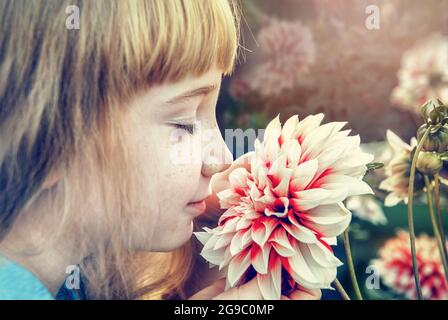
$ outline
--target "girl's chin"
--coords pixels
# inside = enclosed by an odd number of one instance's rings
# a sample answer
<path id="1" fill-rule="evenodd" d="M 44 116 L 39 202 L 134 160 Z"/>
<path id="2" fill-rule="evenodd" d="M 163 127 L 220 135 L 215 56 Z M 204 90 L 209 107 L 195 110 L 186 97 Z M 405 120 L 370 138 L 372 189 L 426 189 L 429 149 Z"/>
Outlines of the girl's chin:
<path id="1" fill-rule="evenodd" d="M 182 230 L 182 234 L 178 229 L 175 234 L 171 233 L 167 233 L 157 237 L 159 239 L 154 239 L 156 242 L 151 243 L 149 240 L 148 243 L 144 243 L 144 240 L 139 246 L 134 246 L 133 250 L 141 251 L 162 252 L 167 252 L 175 250 L 180 248 L 184 245 L 188 243 L 191 238 L 193 234 L 193 221 L 191 221 L 188 227 Z"/>

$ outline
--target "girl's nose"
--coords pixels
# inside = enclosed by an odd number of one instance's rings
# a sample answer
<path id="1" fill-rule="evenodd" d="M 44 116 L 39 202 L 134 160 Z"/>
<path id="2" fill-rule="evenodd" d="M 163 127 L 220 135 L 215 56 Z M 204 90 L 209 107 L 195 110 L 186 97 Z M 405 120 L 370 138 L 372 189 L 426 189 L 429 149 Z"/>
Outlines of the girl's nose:
<path id="1" fill-rule="evenodd" d="M 224 171 L 229 168 L 233 161 L 233 156 L 222 138 L 222 137 L 218 130 L 218 140 L 211 150 L 210 148 L 206 153 L 203 159 L 201 172 L 204 177 L 210 177 L 215 174 Z M 210 151 L 213 150 L 213 152 Z"/>

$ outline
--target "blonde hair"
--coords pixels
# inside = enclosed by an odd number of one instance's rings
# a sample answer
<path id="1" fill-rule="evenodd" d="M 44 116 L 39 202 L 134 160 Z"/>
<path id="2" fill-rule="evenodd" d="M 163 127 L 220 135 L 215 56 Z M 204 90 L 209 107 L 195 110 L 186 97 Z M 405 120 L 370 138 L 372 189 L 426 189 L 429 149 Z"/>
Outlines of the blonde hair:
<path id="1" fill-rule="evenodd" d="M 51 206 L 61 208 L 59 229 L 52 239 L 56 239 L 72 226 L 75 219 L 81 219 L 79 199 L 72 198 L 82 187 L 74 182 L 73 176 L 83 168 L 97 168 L 89 176 L 100 188 L 104 204 L 105 218 L 120 215 L 124 221 L 132 219 L 132 214 L 139 205 L 132 179 L 138 180 L 128 159 L 122 129 L 116 121 L 125 106 L 137 93 L 159 83 L 179 80 L 190 75 L 201 75 L 216 64 L 226 76 L 232 73 L 237 56 L 239 39 L 239 8 L 234 0 L 165 0 L 137 1 L 109 0 L 96 1 L 0 0 L 0 11 L 3 15 L 0 25 L 0 238 L 5 237 L 19 215 L 43 193 L 42 183 L 54 172 L 68 172 L 52 191 L 54 196 Z M 125 251 L 115 240 L 98 248 L 96 255 L 82 265 L 92 298 L 133 298 L 138 282 L 129 271 L 129 260 L 142 262 L 141 257 Z M 191 243 L 173 254 L 163 255 L 169 275 L 152 275 L 151 279 L 145 278 L 144 288 L 155 291 L 159 297 L 169 296 L 171 292 L 180 292 L 191 266 Z M 66 26 L 66 8 L 70 5 L 78 6 L 80 13 L 80 29 L 68 30 Z M 126 222 L 119 226 L 109 224 L 110 232 L 118 238 L 126 232 Z M 80 243 L 79 250 L 83 251 L 89 238 L 79 229 L 75 237 Z M 145 274 L 146 270 L 139 270 L 138 274 Z M 145 291 L 137 290 L 139 296 Z"/>

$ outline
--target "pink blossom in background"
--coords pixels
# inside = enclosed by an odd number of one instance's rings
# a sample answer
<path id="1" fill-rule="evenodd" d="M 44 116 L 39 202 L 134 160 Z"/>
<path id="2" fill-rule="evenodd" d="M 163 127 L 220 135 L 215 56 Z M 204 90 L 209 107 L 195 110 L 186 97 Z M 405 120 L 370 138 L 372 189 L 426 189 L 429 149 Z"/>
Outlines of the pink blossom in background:
<path id="1" fill-rule="evenodd" d="M 399 83 L 397 87 L 393 90 L 391 98 L 393 103 L 398 107 L 418 111 L 421 105 L 431 99 L 435 99 L 439 98 L 443 101 L 448 101 L 448 37 L 440 34 L 433 34 L 418 43 L 408 51 L 404 53 L 401 64 L 401 68 L 398 73 Z"/>
<path id="2" fill-rule="evenodd" d="M 297 20 L 293 21 L 284 21 L 275 19 L 271 19 L 269 24 L 261 29 L 257 36 L 257 41 L 260 46 L 255 49 L 254 56 L 256 63 L 253 67 L 245 76 L 246 81 L 250 84 L 251 89 L 258 92 L 263 96 L 279 95 L 286 90 L 293 89 L 300 80 L 308 74 L 310 66 L 315 62 L 315 46 L 312 33 L 310 29 Z"/>
<path id="3" fill-rule="evenodd" d="M 396 237 L 388 240 L 380 250 L 378 259 L 373 260 L 373 264 L 384 283 L 386 285 L 398 293 L 403 294 L 410 299 L 416 299 L 416 290 L 412 268 L 412 260 L 408 233 L 404 231 L 399 231 Z M 440 256 L 437 246 L 436 240 L 426 235 L 422 235 L 416 238 L 416 250 L 419 267 L 420 279 L 424 299 L 448 299 L 448 285 L 444 277 L 443 267 L 441 263 Z"/>

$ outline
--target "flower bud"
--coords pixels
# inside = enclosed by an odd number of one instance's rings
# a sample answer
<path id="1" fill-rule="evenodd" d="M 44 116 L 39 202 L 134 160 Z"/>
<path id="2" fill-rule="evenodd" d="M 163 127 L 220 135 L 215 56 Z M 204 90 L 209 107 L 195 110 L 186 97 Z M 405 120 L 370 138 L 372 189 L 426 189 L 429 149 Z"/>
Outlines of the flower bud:
<path id="1" fill-rule="evenodd" d="M 418 156 L 417 162 L 416 164 L 417 170 L 424 174 L 435 174 L 439 172 L 442 167 L 443 164 L 441 160 L 439 155 L 435 152 L 420 152 Z"/>
<path id="2" fill-rule="evenodd" d="M 425 123 L 427 123 L 431 125 L 435 125 L 445 123 L 448 118 L 448 107 L 443 104 L 439 99 L 436 104 L 434 102 L 430 100 L 421 107 L 421 114 L 424 119 Z"/>
<path id="3" fill-rule="evenodd" d="M 439 125 L 432 128 L 423 146 L 423 151 L 434 152 L 438 152 L 440 153 L 448 151 L 448 125 Z M 428 127 L 428 124 L 424 124 L 417 130 L 417 140 L 420 141 Z"/>

